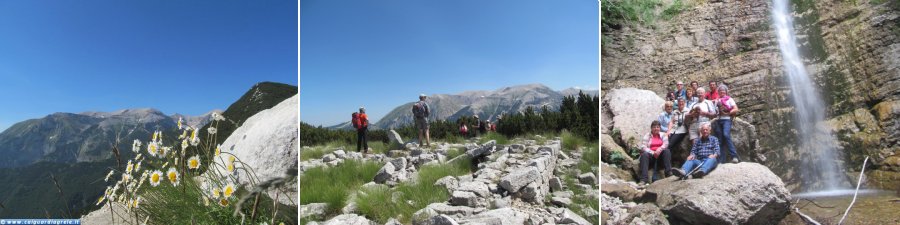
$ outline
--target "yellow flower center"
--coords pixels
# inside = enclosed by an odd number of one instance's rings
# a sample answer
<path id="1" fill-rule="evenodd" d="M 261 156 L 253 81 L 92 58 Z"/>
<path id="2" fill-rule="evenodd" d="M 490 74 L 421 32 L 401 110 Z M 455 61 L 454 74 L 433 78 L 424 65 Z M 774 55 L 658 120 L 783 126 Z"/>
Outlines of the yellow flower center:
<path id="1" fill-rule="evenodd" d="M 224 196 L 226 197 L 230 197 L 232 195 L 233 191 L 234 191 L 232 187 L 228 186 L 230 187 L 226 187 L 226 189 L 224 191 Z"/>
<path id="2" fill-rule="evenodd" d="M 192 168 L 198 168 L 199 166 L 199 161 L 197 160 L 190 160 L 189 165 Z"/>
<path id="3" fill-rule="evenodd" d="M 177 179 L 177 174 L 174 172 L 170 172 L 168 175 L 168 177 L 171 182 L 175 182 Z"/>
<path id="4" fill-rule="evenodd" d="M 156 183 L 158 183 L 160 180 L 160 175 L 155 173 L 151 175 L 151 182 Z"/>
<path id="5" fill-rule="evenodd" d="M 219 200 L 220 205 L 225 206 L 227 206 L 229 202 L 228 201 L 228 200 L 224 198 Z"/>

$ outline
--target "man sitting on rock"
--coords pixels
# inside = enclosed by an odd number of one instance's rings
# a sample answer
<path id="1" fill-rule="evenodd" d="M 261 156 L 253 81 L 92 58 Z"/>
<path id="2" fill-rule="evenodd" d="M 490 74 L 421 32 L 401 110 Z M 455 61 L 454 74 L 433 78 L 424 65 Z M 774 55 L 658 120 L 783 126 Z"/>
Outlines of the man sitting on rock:
<path id="1" fill-rule="evenodd" d="M 693 178 L 701 178 L 706 175 L 717 166 L 717 154 L 719 151 L 719 142 L 717 138 L 710 135 L 711 131 L 711 127 L 710 123 L 706 122 L 701 124 L 699 128 L 701 137 L 696 140 L 691 150 L 691 153 L 688 157 L 681 170 L 677 169 L 673 169 L 674 175 L 681 177 L 686 177 L 686 175 L 693 175 Z M 689 173 L 694 172 L 691 174 L 686 174 L 685 171 Z"/>

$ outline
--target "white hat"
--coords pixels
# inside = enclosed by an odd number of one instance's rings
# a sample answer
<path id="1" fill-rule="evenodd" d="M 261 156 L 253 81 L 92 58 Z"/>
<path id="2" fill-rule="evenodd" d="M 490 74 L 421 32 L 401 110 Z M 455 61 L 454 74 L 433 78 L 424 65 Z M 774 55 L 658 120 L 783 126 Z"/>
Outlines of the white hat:
<path id="1" fill-rule="evenodd" d="M 425 97 L 427 96 L 423 93 L 424 94 L 420 94 L 419 97 Z"/>

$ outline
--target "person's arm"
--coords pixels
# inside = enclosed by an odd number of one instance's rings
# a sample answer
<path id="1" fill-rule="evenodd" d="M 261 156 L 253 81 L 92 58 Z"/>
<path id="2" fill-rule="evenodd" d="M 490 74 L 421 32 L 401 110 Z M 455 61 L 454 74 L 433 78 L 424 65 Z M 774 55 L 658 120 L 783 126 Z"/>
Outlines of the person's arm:
<path id="1" fill-rule="evenodd" d="M 711 143 L 713 146 L 713 152 L 715 152 L 708 157 L 712 158 L 717 158 L 719 151 L 720 153 L 719 141 L 718 139 L 714 139 L 714 141 L 711 141 Z"/>
<path id="2" fill-rule="evenodd" d="M 735 101 L 734 103 L 733 100 L 734 102 L 733 98 L 729 101 L 732 101 L 732 109 L 729 113 L 729 115 L 733 117 L 736 116 L 739 111 L 739 109 Z"/>
<path id="3" fill-rule="evenodd" d="M 661 136 L 662 141 L 662 145 L 657 149 L 657 152 L 660 152 L 667 148 L 669 143 L 668 136 L 668 132 L 665 136 Z"/>
<path id="4" fill-rule="evenodd" d="M 645 152 L 652 152 L 649 147 L 649 143 L 651 139 L 651 134 L 649 133 L 642 138 L 640 149 Z"/>
<path id="5" fill-rule="evenodd" d="M 687 159 L 688 160 L 693 160 L 698 153 L 699 149 L 699 142 L 700 138 L 696 139 L 692 145 L 691 152 L 690 150 L 690 154 Z"/>

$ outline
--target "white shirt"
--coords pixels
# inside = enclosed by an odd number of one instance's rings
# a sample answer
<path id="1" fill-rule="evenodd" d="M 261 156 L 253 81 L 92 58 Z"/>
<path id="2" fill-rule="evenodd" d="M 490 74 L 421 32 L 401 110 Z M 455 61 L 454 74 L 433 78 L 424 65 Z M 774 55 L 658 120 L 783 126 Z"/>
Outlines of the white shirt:
<path id="1" fill-rule="evenodd" d="M 728 101 L 725 102 L 725 104 L 731 108 L 732 108 L 732 111 L 736 105 L 734 98 L 730 97 L 729 97 Z M 726 114 L 727 115 L 721 115 L 720 114 L 719 119 L 731 119 L 731 116 Z M 722 102 L 720 101 L 715 101 L 718 102 Z"/>

